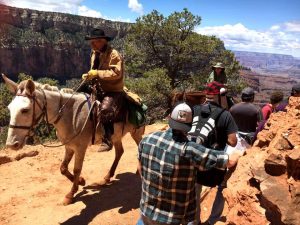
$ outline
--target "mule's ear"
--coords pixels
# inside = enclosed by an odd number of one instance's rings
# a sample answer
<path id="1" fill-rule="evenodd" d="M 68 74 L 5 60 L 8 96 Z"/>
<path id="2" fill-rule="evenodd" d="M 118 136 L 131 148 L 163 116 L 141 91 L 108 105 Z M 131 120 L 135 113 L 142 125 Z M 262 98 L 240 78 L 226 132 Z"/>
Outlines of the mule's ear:
<path id="1" fill-rule="evenodd" d="M 35 85 L 33 81 L 31 80 L 27 80 L 25 87 L 26 91 L 26 93 L 29 93 L 30 95 L 34 95 L 33 94 L 35 90 Z"/>
<path id="2" fill-rule="evenodd" d="M 18 84 L 11 80 L 5 75 L 2 73 L 2 77 L 7 87 L 12 94 L 16 94 L 17 90 L 17 88 Z"/>

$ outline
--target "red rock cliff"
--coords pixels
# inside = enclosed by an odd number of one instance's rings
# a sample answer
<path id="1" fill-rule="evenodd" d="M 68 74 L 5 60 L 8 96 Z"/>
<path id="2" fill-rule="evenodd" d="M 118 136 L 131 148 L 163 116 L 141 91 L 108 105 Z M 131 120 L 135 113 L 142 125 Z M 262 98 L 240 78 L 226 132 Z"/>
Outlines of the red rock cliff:
<path id="1" fill-rule="evenodd" d="M 224 192 L 228 206 L 227 220 L 226 224 L 249 224 L 253 225 L 270 224 L 300 224 L 300 147 L 300 98 L 293 98 L 291 97 L 287 108 L 287 112 L 280 112 L 272 114 L 264 130 L 258 134 L 258 139 L 251 149 L 247 150 L 247 154 L 241 158 L 235 172 L 228 182 L 228 187 Z"/>

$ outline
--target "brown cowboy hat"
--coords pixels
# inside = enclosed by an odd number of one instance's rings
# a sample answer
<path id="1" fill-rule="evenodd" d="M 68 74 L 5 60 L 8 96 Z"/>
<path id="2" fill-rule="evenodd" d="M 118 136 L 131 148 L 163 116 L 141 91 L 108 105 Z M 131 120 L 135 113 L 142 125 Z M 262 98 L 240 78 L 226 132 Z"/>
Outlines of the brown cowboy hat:
<path id="1" fill-rule="evenodd" d="M 85 36 L 85 40 L 100 39 L 102 38 L 108 40 L 106 41 L 111 41 L 112 39 L 112 37 L 110 37 L 106 36 L 104 30 L 103 30 L 99 28 L 96 28 L 92 30 L 88 36 Z"/>

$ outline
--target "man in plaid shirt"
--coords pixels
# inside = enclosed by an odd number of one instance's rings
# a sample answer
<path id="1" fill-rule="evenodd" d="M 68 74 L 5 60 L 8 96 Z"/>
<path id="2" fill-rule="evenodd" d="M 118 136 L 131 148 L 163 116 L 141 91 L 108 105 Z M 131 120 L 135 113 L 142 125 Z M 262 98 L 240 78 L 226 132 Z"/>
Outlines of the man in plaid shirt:
<path id="1" fill-rule="evenodd" d="M 229 155 L 223 152 L 211 150 L 191 141 L 187 140 L 187 132 L 191 129 L 192 117 L 192 110 L 186 103 L 180 103 L 173 110 L 169 122 L 170 129 L 153 133 L 143 138 L 139 145 L 139 170 L 142 180 L 142 194 L 140 203 L 141 217 L 137 224 L 154 225 L 179 224 L 188 225 L 196 224 L 194 220 L 196 212 L 196 194 L 195 189 L 196 175 L 196 171 L 195 167 L 201 170 L 207 170 L 214 167 L 219 168 L 231 167 L 235 165 L 240 155 L 236 153 Z"/>

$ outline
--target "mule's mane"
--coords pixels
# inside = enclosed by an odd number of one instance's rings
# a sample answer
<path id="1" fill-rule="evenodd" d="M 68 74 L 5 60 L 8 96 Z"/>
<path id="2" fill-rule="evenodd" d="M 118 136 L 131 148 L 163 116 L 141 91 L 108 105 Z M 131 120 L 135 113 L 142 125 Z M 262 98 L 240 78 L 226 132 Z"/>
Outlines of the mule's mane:
<path id="1" fill-rule="evenodd" d="M 56 86 L 54 86 L 47 84 L 42 84 L 38 82 L 33 82 L 35 83 L 35 87 L 39 90 L 42 90 L 40 89 L 44 90 L 56 92 L 67 93 L 72 94 L 75 92 L 72 89 L 68 88 L 63 88 L 59 90 L 60 89 Z"/>

